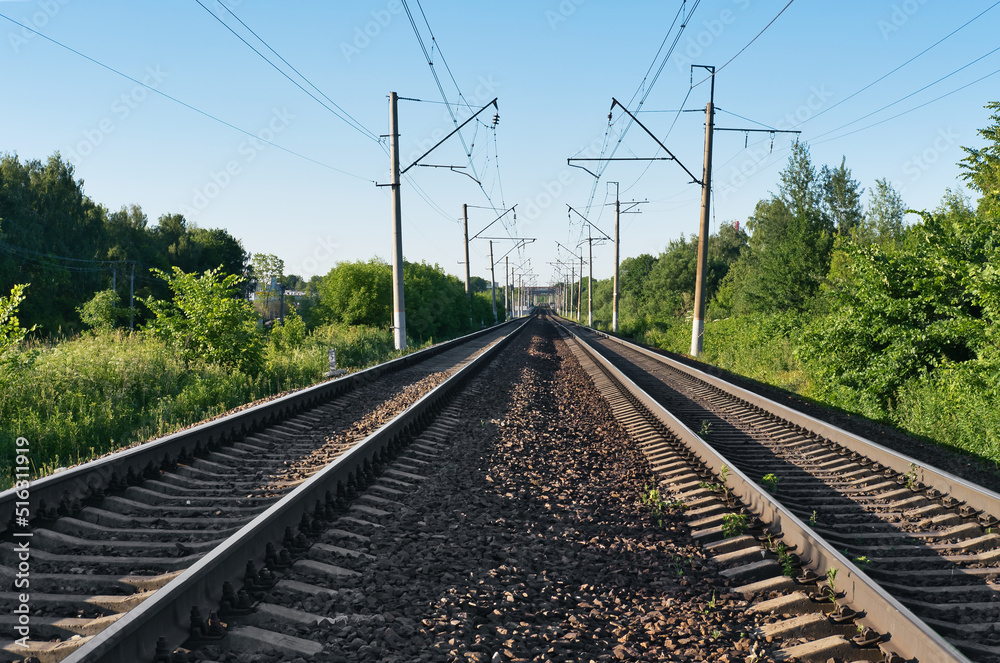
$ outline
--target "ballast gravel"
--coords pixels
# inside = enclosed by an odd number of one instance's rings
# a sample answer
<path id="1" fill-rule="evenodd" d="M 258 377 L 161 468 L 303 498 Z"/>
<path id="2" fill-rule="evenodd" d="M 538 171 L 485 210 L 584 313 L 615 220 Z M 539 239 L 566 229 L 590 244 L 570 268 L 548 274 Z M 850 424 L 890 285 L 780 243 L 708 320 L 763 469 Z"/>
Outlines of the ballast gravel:
<path id="1" fill-rule="evenodd" d="M 610 409 L 551 324 L 535 322 L 473 382 L 474 397 L 465 398 L 463 421 L 453 436 L 453 445 L 417 487 L 396 498 L 404 504 L 365 533 L 371 540 L 349 545 L 376 558 L 349 564 L 362 575 L 337 580 L 328 593 L 312 598 L 272 597 L 267 600 L 331 618 L 329 623 L 310 629 L 289 627 L 286 633 L 324 644 L 324 651 L 312 657 L 283 657 L 276 652 L 226 654 L 209 647 L 197 653 L 211 660 L 265 662 L 456 661 L 478 663 L 544 661 L 696 661 L 762 663 L 773 659 L 752 634 L 759 618 L 745 614 L 746 602 L 732 590 L 690 536 L 680 514 L 668 513 L 655 523 L 641 498 L 644 487 L 655 483 L 647 462 L 613 417 Z M 347 546 L 345 539 L 326 542 Z"/>

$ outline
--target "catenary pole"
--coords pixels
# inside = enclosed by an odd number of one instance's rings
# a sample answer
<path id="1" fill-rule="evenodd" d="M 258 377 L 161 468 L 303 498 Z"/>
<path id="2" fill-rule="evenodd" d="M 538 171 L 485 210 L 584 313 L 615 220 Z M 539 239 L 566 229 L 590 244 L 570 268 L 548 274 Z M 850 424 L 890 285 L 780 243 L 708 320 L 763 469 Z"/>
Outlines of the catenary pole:
<path id="1" fill-rule="evenodd" d="M 697 273 L 690 354 L 696 357 L 701 354 L 703 346 L 706 290 L 706 269 L 709 234 L 710 203 L 711 199 L 712 151 L 714 129 L 714 67 L 707 67 L 710 72 L 710 99 L 706 107 L 706 126 L 704 162 L 702 184 L 702 197 L 697 266 Z"/>
<path id="2" fill-rule="evenodd" d="M 505 262 L 505 266 L 504 270 L 505 274 L 504 304 L 505 316 L 505 320 L 509 320 L 511 316 L 511 310 L 512 306 L 507 301 L 512 298 L 510 296 L 510 291 L 512 280 L 508 280 L 509 270 L 509 257 L 505 256 L 504 258 Z"/>
<path id="3" fill-rule="evenodd" d="M 616 181 L 615 221 L 614 244 L 614 268 L 613 291 L 613 309 L 612 332 L 619 332 L 619 238 L 620 216 L 620 205 L 618 189 L 618 184 Z"/>
<path id="4" fill-rule="evenodd" d="M 405 303 L 404 297 L 401 216 L 398 116 L 397 111 L 398 101 L 396 92 L 390 92 L 390 153 L 391 169 L 390 194 L 393 222 L 392 234 L 393 238 L 392 266 L 393 278 L 393 321 L 395 348 L 399 350 L 406 349 Z"/>
<path id="5" fill-rule="evenodd" d="M 588 326 L 593 326 L 592 305 L 593 285 L 592 281 L 593 277 L 593 268 L 592 245 L 593 238 L 588 236 Z"/>
<path id="6" fill-rule="evenodd" d="M 470 284 L 469 240 L 468 233 L 468 219 L 467 204 L 463 204 L 463 221 L 464 243 L 465 265 L 465 288 L 468 302 L 470 319 L 470 328 L 473 324 L 472 315 L 472 296 Z"/>
<path id="7" fill-rule="evenodd" d="M 495 271 L 493 247 L 493 241 L 490 239 L 490 252 L 491 274 L 491 291 L 493 315 L 494 319 L 494 324 L 497 324 L 498 320 L 495 291 L 495 286 L 496 282 L 495 277 Z"/>

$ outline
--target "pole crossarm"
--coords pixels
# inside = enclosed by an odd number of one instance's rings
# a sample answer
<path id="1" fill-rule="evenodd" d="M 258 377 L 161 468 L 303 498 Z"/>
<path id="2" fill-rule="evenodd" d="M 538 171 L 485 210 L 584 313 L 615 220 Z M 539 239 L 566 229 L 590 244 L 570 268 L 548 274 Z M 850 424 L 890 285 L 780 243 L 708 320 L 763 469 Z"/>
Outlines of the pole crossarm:
<path id="1" fill-rule="evenodd" d="M 622 161 L 646 161 L 669 160 L 675 160 L 671 157 L 625 157 L 603 158 L 586 158 L 572 157 L 567 159 L 567 165 L 582 169 L 594 177 L 599 179 L 600 175 L 583 166 L 572 163 L 574 161 L 595 161 L 599 162 Z"/>
<path id="2" fill-rule="evenodd" d="M 745 133 L 754 132 L 774 134 L 781 133 L 802 134 L 800 130 L 763 129 L 757 128 L 725 128 L 715 127 L 714 131 L 729 131 Z"/>
<path id="3" fill-rule="evenodd" d="M 568 211 L 574 213 L 586 222 L 590 227 L 598 232 L 602 235 L 604 239 L 611 240 L 613 239 L 598 227 L 591 222 L 582 214 L 576 210 L 571 206 L 567 203 Z"/>
<path id="4" fill-rule="evenodd" d="M 471 241 L 475 239 L 480 238 L 487 239 L 484 237 L 479 237 L 494 224 L 501 219 L 507 214 L 515 210 L 517 203 L 510 208 L 506 210 L 498 216 L 485 227 L 478 233 L 469 240 Z M 516 239 L 514 238 L 501 238 L 504 239 Z"/>
<path id="5" fill-rule="evenodd" d="M 413 164 L 420 167 L 437 168 L 441 168 L 448 169 L 459 174 L 465 175 L 481 186 L 480 181 L 468 173 L 462 171 L 466 166 L 445 165 L 423 164 Z"/>
<path id="6" fill-rule="evenodd" d="M 578 256 L 575 252 L 564 245 L 557 241 L 556 240 L 556 244 L 571 254 L 574 258 L 581 259 L 582 257 L 582 251 Z"/>
<path id="7" fill-rule="evenodd" d="M 459 132 L 464 126 L 473 120 L 484 111 L 491 106 L 495 107 L 498 112 L 498 98 L 495 98 L 479 110 L 423 154 L 407 167 L 400 171 L 400 175 L 405 174 L 409 169 L 418 164 L 425 157 L 455 134 Z"/>
<path id="8" fill-rule="evenodd" d="M 664 144 L 623 105 L 614 98 L 612 100 L 612 111 L 616 104 L 637 124 L 669 155 L 670 159 L 676 161 L 681 168 L 692 178 L 692 183 L 703 184 L 702 180 L 698 178 L 680 162 Z"/>
<path id="9" fill-rule="evenodd" d="M 529 243 L 536 241 L 536 238 L 495 238 L 501 240 L 518 239 L 517 243 L 507 252 L 498 258 L 494 265 L 497 264 L 512 252 L 517 249 L 522 247 Z"/>

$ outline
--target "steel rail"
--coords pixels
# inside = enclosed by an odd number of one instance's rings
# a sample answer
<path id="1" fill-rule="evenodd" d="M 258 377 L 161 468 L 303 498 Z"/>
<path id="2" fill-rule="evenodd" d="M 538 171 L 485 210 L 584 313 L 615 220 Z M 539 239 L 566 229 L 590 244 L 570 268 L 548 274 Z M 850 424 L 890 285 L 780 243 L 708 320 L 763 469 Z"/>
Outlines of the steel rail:
<path id="1" fill-rule="evenodd" d="M 672 414 L 566 325 L 557 323 L 571 335 L 588 355 L 641 404 L 647 411 L 664 425 L 710 469 L 717 474 L 728 468 L 726 484 L 731 492 L 777 536 L 793 549 L 803 565 L 823 577 L 829 569 L 836 569 L 835 588 L 846 602 L 864 610 L 861 621 L 889 638 L 882 646 L 908 659 L 938 663 L 971 663 L 966 657 L 819 536 L 807 525 L 760 487 Z"/>
<path id="2" fill-rule="evenodd" d="M 390 446 L 434 415 L 443 405 L 446 398 L 495 355 L 531 321 L 528 317 L 504 337 L 398 415 L 300 485 L 146 600 L 65 659 L 64 663 L 134 663 L 153 660 L 157 639 L 163 636 L 171 649 L 181 645 L 187 638 L 191 607 L 198 606 L 206 614 L 220 604 L 224 582 L 239 586 L 249 560 L 259 569 L 264 565 L 266 544 L 280 544 L 290 523 L 299 523 L 304 514 L 311 514 L 324 505 L 331 493 L 336 495 L 340 486 L 350 485 L 369 472 L 376 459 L 382 456 Z"/>
<path id="3" fill-rule="evenodd" d="M 589 330 L 593 333 L 620 344 L 704 382 L 751 406 L 777 416 L 791 424 L 814 433 L 881 464 L 901 475 L 913 477 L 927 487 L 935 489 L 958 500 L 968 506 L 1000 520 L 1000 494 L 943 470 L 928 466 L 913 457 L 894 451 L 867 439 L 772 400 L 693 367 L 605 332 Z"/>
<path id="4" fill-rule="evenodd" d="M 511 323 L 505 322 L 333 380 L 310 386 L 232 414 L 182 430 L 42 478 L 31 480 L 27 489 L 29 508 L 32 517 L 51 517 L 56 511 L 63 515 L 71 510 L 73 504 L 89 499 L 109 485 L 113 479 L 124 481 L 131 477 L 141 477 L 150 469 L 201 453 L 231 439 L 243 437 L 266 426 L 308 409 L 386 374 L 401 370 Z M 11 529 L 17 502 L 24 502 L 18 496 L 19 490 L 16 486 L 0 493 L 0 534 Z"/>

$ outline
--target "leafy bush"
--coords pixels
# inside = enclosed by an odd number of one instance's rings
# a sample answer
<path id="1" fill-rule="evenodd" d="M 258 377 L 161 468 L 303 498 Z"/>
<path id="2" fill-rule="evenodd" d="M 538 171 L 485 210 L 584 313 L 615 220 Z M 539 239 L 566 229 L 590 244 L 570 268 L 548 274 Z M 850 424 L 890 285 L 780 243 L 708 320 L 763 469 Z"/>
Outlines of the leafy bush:
<path id="1" fill-rule="evenodd" d="M 20 303 L 24 300 L 24 291 L 29 284 L 14 285 L 8 297 L 0 297 L 0 359 L 9 350 L 17 346 L 34 327 L 27 329 L 21 327 L 16 314 Z"/>
<path id="2" fill-rule="evenodd" d="M 113 290 L 105 290 L 99 292 L 77 309 L 82 322 L 91 328 L 106 331 L 116 327 L 121 314 L 118 308 L 120 301 L 120 296 Z"/>
<path id="3" fill-rule="evenodd" d="M 262 368 L 264 342 L 258 330 L 257 314 L 251 304 L 242 298 L 237 285 L 244 281 L 244 277 L 235 275 L 222 277 L 218 269 L 206 271 L 203 275 L 187 274 L 175 266 L 172 275 L 153 269 L 154 274 L 166 281 L 174 296 L 171 301 L 157 300 L 152 297 L 143 300 L 156 316 L 146 325 L 146 330 L 172 347 L 187 362 L 198 359 L 255 374 Z"/>

